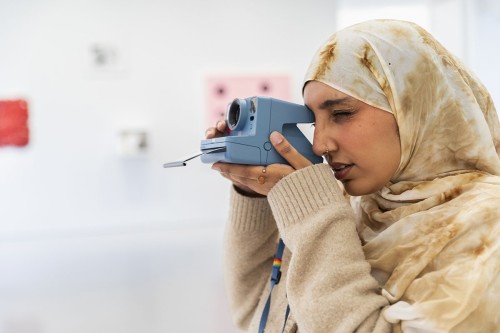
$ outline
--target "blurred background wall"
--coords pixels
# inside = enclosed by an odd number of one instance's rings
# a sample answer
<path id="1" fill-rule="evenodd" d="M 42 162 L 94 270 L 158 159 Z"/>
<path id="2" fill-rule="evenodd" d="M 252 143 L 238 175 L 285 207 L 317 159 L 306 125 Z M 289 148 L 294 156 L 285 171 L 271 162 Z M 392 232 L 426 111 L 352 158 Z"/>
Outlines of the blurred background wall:
<path id="1" fill-rule="evenodd" d="M 336 29 L 368 18 L 399 18 L 420 23 L 467 63 L 489 88 L 498 105 L 500 97 L 500 71 L 497 58 L 500 48 L 496 42 L 500 28 L 500 7 L 494 0 L 386 1 L 321 0 L 299 1 L 187 0 L 183 1 L 161 0 L 0 0 L 0 100 L 24 98 L 29 104 L 30 144 L 24 148 L 0 147 L 0 333 L 135 332 L 237 332 L 230 322 L 222 278 L 222 239 L 227 210 L 229 184 L 196 159 L 185 168 L 163 169 L 162 164 L 196 152 L 208 122 L 206 78 L 212 75 L 284 75 L 289 78 L 290 101 L 301 103 L 302 76 L 315 50 Z M 138 152 L 130 149 L 130 141 L 124 134 L 138 132 L 146 139 Z"/>

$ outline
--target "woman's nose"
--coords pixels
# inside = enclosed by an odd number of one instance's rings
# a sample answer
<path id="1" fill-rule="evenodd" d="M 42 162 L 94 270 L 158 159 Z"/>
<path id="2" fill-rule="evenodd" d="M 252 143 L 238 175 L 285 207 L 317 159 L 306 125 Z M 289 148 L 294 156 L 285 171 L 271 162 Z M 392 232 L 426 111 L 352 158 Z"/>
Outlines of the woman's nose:
<path id="1" fill-rule="evenodd" d="M 329 152 L 336 151 L 338 148 L 336 144 L 331 138 L 329 140 L 328 138 L 323 132 L 318 130 L 318 128 L 315 128 L 315 130 L 313 140 L 313 151 L 316 155 L 321 156 L 322 156 Z"/>
<path id="2" fill-rule="evenodd" d="M 313 152 L 318 156 L 323 156 L 328 149 L 328 146 L 326 145 L 326 141 L 323 136 L 319 134 L 319 130 L 315 129 L 313 140 Z"/>
<path id="3" fill-rule="evenodd" d="M 327 150 L 327 148 L 324 144 L 320 144 L 316 138 L 314 138 L 313 143 L 313 151 L 315 155 L 319 156 L 323 156 Z"/>

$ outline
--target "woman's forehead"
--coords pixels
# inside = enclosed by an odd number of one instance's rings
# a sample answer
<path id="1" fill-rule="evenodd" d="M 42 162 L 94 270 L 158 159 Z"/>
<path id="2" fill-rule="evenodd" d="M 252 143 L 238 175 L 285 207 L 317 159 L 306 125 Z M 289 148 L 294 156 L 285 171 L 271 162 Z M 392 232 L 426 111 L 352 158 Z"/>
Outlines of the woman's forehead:
<path id="1" fill-rule="evenodd" d="M 314 97 L 327 96 L 330 98 L 334 98 L 338 99 L 343 98 L 352 98 L 352 96 L 346 94 L 322 82 L 318 81 L 310 81 L 305 85 L 304 92 L 304 98 L 310 97 Z"/>

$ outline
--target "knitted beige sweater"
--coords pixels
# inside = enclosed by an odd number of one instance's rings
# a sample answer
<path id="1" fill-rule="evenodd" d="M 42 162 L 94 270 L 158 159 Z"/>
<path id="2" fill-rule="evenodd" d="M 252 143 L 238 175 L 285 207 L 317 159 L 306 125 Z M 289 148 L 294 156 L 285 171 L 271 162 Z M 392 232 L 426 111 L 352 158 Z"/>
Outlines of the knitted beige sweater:
<path id="1" fill-rule="evenodd" d="M 231 211 L 225 238 L 225 276 L 234 322 L 241 328 L 250 332 L 258 332 L 259 322 L 269 291 L 269 282 L 273 258 L 279 234 L 286 245 L 283 261 L 281 282 L 274 288 L 266 331 L 270 333 L 281 332 L 287 304 L 291 306 L 285 332 L 317 333 L 328 332 L 392 332 L 392 327 L 382 316 L 383 308 L 389 304 L 385 297 L 380 295 L 380 288 L 370 273 L 370 266 L 365 260 L 360 240 L 356 231 L 353 211 L 343 195 L 328 165 L 319 164 L 298 171 L 281 180 L 271 191 L 267 198 L 248 198 L 233 191 L 231 198 Z"/>

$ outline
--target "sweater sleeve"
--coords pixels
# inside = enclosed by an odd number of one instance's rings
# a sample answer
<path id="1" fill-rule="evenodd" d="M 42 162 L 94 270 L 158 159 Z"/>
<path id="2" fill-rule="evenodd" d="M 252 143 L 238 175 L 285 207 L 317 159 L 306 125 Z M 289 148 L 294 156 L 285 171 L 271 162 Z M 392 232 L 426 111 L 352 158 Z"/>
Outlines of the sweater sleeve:
<path id="1" fill-rule="evenodd" d="M 247 329 L 256 310 L 263 290 L 267 287 L 270 272 L 278 237 L 278 231 L 270 208 L 266 198 L 250 198 L 239 194 L 233 189 L 231 195 L 231 205 L 228 224 L 226 227 L 224 245 L 224 273 L 229 302 L 232 312 L 233 322 L 242 329 Z"/>
<path id="2" fill-rule="evenodd" d="M 365 260 L 360 240 L 356 231 L 353 211 L 344 197 L 328 165 L 320 164 L 302 169 L 286 177 L 275 186 L 267 196 L 282 238 L 292 253 L 287 279 L 287 295 L 291 310 L 301 333 L 344 332 L 391 332 L 391 325 L 383 319 L 382 310 L 389 303 L 379 292 L 379 286 L 370 273 L 370 264 Z"/>

